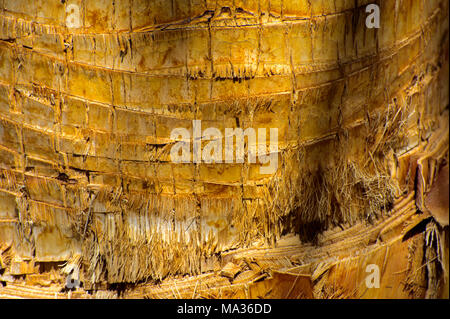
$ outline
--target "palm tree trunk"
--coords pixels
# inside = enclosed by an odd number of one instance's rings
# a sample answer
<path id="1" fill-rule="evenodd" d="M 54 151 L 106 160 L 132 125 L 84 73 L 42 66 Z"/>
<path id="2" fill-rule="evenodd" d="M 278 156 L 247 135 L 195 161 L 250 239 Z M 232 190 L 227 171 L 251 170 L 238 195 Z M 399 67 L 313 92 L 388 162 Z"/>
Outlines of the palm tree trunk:
<path id="1" fill-rule="evenodd" d="M 28 286 L 49 286 L 35 293 L 43 297 L 53 287 L 63 287 L 78 267 L 83 289 L 76 292 L 82 297 L 86 291 L 95 291 L 100 297 L 127 286 L 125 297 L 336 298 L 448 298 L 448 191 L 448 86 L 448 0 L 378 0 L 379 28 L 369 28 L 367 6 L 341 1 L 225 1 L 176 0 L 172 1 L 45 1 L 1 0 L 0 11 L 0 276 L 8 285 L 0 289 L 0 295 L 29 296 L 16 285 L 23 277 Z M 224 159 L 227 129 L 267 129 L 267 141 L 246 139 L 243 162 L 194 162 L 194 124 L 199 119 L 203 129 L 218 128 Z M 269 128 L 278 129 L 278 146 L 273 150 L 275 170 L 264 173 L 262 161 L 249 162 L 251 147 L 269 148 Z M 188 163 L 175 163 L 171 157 L 175 128 L 187 128 L 190 154 Z M 171 285 L 175 281 L 180 289 L 175 296 Z M 183 281 L 177 275 L 190 275 Z"/>

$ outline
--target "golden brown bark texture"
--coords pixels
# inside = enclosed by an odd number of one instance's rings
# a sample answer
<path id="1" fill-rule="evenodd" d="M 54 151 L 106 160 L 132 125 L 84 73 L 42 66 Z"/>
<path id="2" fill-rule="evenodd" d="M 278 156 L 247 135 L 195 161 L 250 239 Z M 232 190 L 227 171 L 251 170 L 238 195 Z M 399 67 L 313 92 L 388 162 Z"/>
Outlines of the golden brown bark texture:
<path id="1" fill-rule="evenodd" d="M 69 292 L 60 292 L 67 273 L 80 266 L 82 286 L 72 296 L 89 297 L 84 291 L 94 291 L 94 296 L 172 298 L 210 297 L 249 298 L 448 298 L 448 192 L 448 80 L 448 0 L 318 1 L 273 0 L 126 0 L 122 1 L 76 0 L 0 0 L 0 277 L 0 296 L 67 297 Z M 193 120 L 202 120 L 202 127 L 231 128 L 278 128 L 278 169 L 272 174 L 261 174 L 261 164 L 247 162 L 249 145 L 245 147 L 244 163 L 175 163 L 170 160 L 171 131 L 179 126 L 192 130 Z M 366 266 L 375 263 L 381 272 L 380 289 L 366 288 Z M 366 6 L 374 1 L 380 8 L 380 28 L 366 27 Z"/>

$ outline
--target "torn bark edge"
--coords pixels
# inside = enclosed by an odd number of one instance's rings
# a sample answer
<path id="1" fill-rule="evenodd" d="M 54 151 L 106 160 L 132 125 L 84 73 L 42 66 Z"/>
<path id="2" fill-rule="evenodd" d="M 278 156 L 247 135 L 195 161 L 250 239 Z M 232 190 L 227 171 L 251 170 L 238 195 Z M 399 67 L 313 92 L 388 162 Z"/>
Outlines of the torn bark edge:
<path id="1" fill-rule="evenodd" d="M 449 254 L 445 249 L 445 231 L 448 231 L 448 225 L 444 228 L 440 227 L 438 223 L 433 220 L 435 219 L 430 219 L 426 226 L 425 234 L 424 257 L 424 262 L 426 266 L 426 273 L 427 287 L 425 297 L 427 299 L 436 299 L 443 298 L 445 293 L 443 290 L 448 284 L 448 265 L 446 265 L 445 254 Z M 444 236 L 444 242 L 442 239 Z"/>

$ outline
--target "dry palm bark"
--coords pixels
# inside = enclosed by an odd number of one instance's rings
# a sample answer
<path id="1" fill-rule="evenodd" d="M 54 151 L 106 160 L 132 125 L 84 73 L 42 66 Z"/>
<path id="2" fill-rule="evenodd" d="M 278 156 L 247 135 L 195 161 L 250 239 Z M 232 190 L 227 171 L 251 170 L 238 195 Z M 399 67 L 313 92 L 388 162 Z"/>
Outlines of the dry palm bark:
<path id="1" fill-rule="evenodd" d="M 365 27 L 367 1 L 298 1 L 290 0 L 208 1 L 185 0 L 163 1 L 41 1 L 1 0 L 0 7 L 0 273 L 6 286 L 0 289 L 0 296 L 69 296 L 58 290 L 64 286 L 64 274 L 80 266 L 83 288 L 73 296 L 109 296 L 150 297 L 401 298 L 448 297 L 448 204 L 443 188 L 448 187 L 448 53 L 448 0 L 380 0 L 380 29 Z M 229 128 L 278 128 L 278 168 L 274 174 L 260 174 L 260 163 L 247 163 L 248 147 L 244 163 L 174 163 L 170 161 L 171 131 L 179 126 L 192 130 L 193 120 L 201 120 L 204 127 Z M 365 280 L 367 264 L 378 264 L 382 276 L 380 289 L 366 289 Z M 73 12 L 79 12 L 79 27 L 73 28 Z"/>

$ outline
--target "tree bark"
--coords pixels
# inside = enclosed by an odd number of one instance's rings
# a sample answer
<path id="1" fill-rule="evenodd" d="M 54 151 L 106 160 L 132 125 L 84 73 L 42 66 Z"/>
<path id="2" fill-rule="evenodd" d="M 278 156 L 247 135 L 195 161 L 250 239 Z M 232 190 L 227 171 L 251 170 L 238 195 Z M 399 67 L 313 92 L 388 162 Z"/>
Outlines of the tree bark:
<path id="1" fill-rule="evenodd" d="M 69 296 L 87 297 L 87 290 L 101 297 L 200 298 L 448 298 L 448 190 L 448 106 L 448 0 L 378 0 L 380 28 L 368 28 L 366 6 L 371 2 L 270 0 L 229 1 L 225 0 L 121 1 L 47 1 L 1 0 L 0 5 L 0 271 L 0 296 Z M 170 152 L 176 141 L 171 135 L 176 127 L 189 130 L 189 149 L 195 152 L 194 125 L 200 119 L 203 129 L 216 128 L 223 134 L 217 141 L 226 146 L 226 129 L 266 129 L 266 141 L 246 139 L 243 162 L 196 163 L 192 152 L 187 163 L 173 163 Z M 269 127 L 278 129 L 278 147 L 272 150 L 276 170 L 266 175 L 263 162 L 249 163 L 252 147 L 269 149 Z M 82 287 L 70 290 L 77 269 Z"/>

